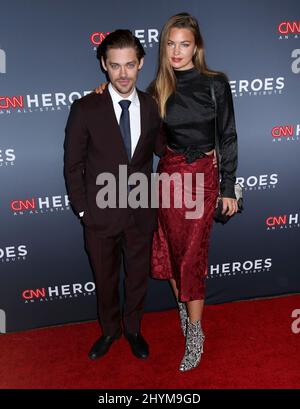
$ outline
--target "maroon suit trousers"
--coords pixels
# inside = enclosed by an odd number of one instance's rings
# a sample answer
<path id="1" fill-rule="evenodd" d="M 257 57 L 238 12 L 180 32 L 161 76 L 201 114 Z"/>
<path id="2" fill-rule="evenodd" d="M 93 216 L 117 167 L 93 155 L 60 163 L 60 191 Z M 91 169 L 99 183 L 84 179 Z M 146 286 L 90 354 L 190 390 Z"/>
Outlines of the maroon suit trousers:
<path id="1" fill-rule="evenodd" d="M 150 255 L 152 238 L 152 234 L 141 233 L 137 227 L 133 217 L 129 212 L 127 226 L 118 234 L 107 237 L 99 237 L 96 230 L 85 227 L 85 236 L 86 244 L 93 270 L 96 285 L 98 309 L 98 315 L 103 334 L 108 335 L 113 335 L 121 329 L 122 315 L 121 310 L 119 290 L 120 276 L 120 267 L 123 252 L 125 279 L 124 283 L 125 295 L 125 301 L 123 311 L 123 323 L 125 331 L 132 333 L 140 332 L 140 325 L 143 312 L 150 266 Z"/>

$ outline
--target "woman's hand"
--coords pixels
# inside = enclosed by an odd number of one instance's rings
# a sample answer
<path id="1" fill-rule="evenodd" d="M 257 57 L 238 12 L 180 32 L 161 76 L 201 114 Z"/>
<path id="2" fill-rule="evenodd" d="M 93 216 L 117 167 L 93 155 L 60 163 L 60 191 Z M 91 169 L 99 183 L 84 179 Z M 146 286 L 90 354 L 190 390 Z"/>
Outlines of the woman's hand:
<path id="1" fill-rule="evenodd" d="M 225 215 L 231 216 L 238 211 L 237 200 L 235 199 L 224 197 L 222 197 L 222 201 L 223 207 L 222 214 L 227 214 Z"/>
<path id="2" fill-rule="evenodd" d="M 217 164 L 216 151 L 214 150 L 213 156 L 214 154 L 213 163 L 214 167 L 217 168 Z"/>
<path id="3" fill-rule="evenodd" d="M 98 94 L 102 94 L 106 87 L 107 87 L 108 83 L 109 82 L 104 82 L 106 83 L 101 83 L 100 86 L 97 87 L 94 91 L 94 92 Z"/>

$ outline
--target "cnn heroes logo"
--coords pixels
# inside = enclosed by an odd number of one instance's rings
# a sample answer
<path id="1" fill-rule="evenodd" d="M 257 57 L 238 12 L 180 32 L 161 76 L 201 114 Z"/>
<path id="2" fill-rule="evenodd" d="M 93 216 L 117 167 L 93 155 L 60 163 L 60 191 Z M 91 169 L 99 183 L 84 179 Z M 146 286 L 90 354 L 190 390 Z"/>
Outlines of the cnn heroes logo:
<path id="1" fill-rule="evenodd" d="M 139 39 L 144 48 L 151 48 L 159 42 L 159 33 L 158 29 L 154 28 L 148 28 L 146 29 L 137 29 L 133 30 L 133 34 Z M 90 36 L 90 41 L 93 46 L 95 52 L 97 48 L 102 42 L 105 38 L 111 32 L 100 31 L 96 31 L 98 32 L 93 32 Z"/>
<path id="2" fill-rule="evenodd" d="M 46 302 L 67 299 L 82 297 L 87 296 L 95 295 L 95 282 L 86 282 L 85 284 L 77 283 L 58 285 L 55 284 L 50 286 L 32 289 L 26 289 L 22 291 L 22 300 L 27 304 L 37 302 Z"/>
<path id="3" fill-rule="evenodd" d="M 229 277 L 237 277 L 235 276 L 254 274 L 262 272 L 269 272 L 272 265 L 272 258 L 268 258 L 264 259 L 259 259 L 240 261 L 236 261 L 220 264 L 212 265 L 210 266 L 208 278 L 212 279 L 216 278 Z"/>
<path id="4" fill-rule="evenodd" d="M 279 40 L 300 39 L 300 20 L 291 20 L 289 21 L 285 20 L 280 22 L 279 23 L 277 27 L 278 37 Z"/>
<path id="5" fill-rule="evenodd" d="M 3 168 L 7 166 L 13 166 L 15 163 L 16 156 L 13 148 L 0 148 L 0 169 L 1 167 Z"/>
<path id="6" fill-rule="evenodd" d="M 294 228 L 299 228 L 300 226 L 300 222 L 299 213 L 292 213 L 288 214 L 272 215 L 266 217 L 265 222 L 266 230 L 269 231 L 279 230 L 284 231 Z"/>
<path id="7" fill-rule="evenodd" d="M 256 78 L 251 80 L 247 79 L 235 80 L 230 81 L 231 90 L 234 97 L 251 96 L 261 96 L 281 94 L 285 86 L 285 77 L 279 77 L 275 78 L 271 77 L 266 78 Z"/>
<path id="8" fill-rule="evenodd" d="M 278 182 L 278 174 L 274 173 L 272 174 L 252 175 L 247 177 L 243 177 L 241 176 L 236 178 L 236 182 L 240 184 L 243 188 L 245 191 L 260 190 L 264 190 L 273 189 L 277 186 Z"/>
<path id="9" fill-rule="evenodd" d="M 23 244 L 19 245 L 12 245 L 3 247 L 0 243 L 0 263 L 7 263 L 25 260 L 28 253 L 27 247 Z"/>
<path id="10" fill-rule="evenodd" d="M 58 195 L 54 196 L 36 197 L 29 198 L 17 199 L 11 200 L 10 205 L 11 210 L 15 216 L 31 215 L 40 214 L 47 214 L 61 212 L 70 210 L 70 204 L 69 200 L 68 195 Z"/>
<path id="11" fill-rule="evenodd" d="M 92 92 L 89 90 L 84 92 L 73 91 L 67 94 L 63 92 L 47 93 L 24 95 L 2 96 L 0 94 L 0 115 L 16 113 L 25 113 L 23 114 L 38 112 L 43 112 L 60 111 L 64 109 L 70 109 L 71 104 L 77 99 L 78 99 Z"/>
<path id="12" fill-rule="evenodd" d="M 300 124 L 288 124 L 284 125 L 278 125 L 274 126 L 271 130 L 272 140 L 272 142 L 278 143 L 279 142 L 290 142 L 299 141 L 300 139 Z"/>

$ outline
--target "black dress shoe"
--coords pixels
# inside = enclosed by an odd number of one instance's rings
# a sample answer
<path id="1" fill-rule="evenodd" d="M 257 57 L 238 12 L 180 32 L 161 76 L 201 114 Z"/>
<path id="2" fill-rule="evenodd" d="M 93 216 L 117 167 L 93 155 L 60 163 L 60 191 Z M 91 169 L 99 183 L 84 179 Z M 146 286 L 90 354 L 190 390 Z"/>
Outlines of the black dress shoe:
<path id="1" fill-rule="evenodd" d="M 124 335 L 127 340 L 129 343 L 133 354 L 138 358 L 142 359 L 146 359 L 149 355 L 149 348 L 147 343 L 140 333 L 125 333 Z"/>
<path id="2" fill-rule="evenodd" d="M 106 335 L 102 335 L 95 343 L 92 347 L 88 355 L 91 360 L 94 360 L 106 354 L 109 350 L 114 341 L 120 338 L 121 336 L 121 331 L 112 336 Z"/>

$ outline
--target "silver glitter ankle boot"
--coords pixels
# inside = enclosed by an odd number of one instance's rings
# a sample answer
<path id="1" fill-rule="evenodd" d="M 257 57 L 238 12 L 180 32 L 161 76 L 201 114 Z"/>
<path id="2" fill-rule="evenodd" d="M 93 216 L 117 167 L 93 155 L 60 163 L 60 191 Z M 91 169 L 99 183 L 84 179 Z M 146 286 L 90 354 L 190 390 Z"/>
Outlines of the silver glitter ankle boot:
<path id="1" fill-rule="evenodd" d="M 180 365 L 179 370 L 183 372 L 190 370 L 198 366 L 200 362 L 201 358 L 201 354 L 203 353 L 203 346 L 205 338 L 204 334 L 202 330 L 200 321 L 199 320 L 194 323 L 190 323 L 188 319 L 187 326 L 187 331 L 186 342 L 185 353 Z"/>
<path id="2" fill-rule="evenodd" d="M 182 331 L 184 336 L 186 336 L 187 330 L 187 320 L 188 316 L 187 315 L 187 311 L 186 304 L 182 302 L 178 301 L 179 312 L 180 316 L 180 322 Z"/>

